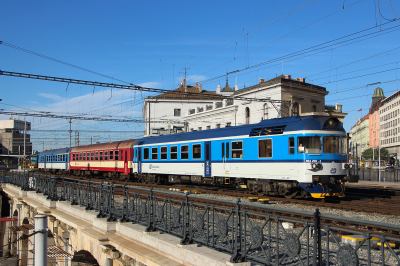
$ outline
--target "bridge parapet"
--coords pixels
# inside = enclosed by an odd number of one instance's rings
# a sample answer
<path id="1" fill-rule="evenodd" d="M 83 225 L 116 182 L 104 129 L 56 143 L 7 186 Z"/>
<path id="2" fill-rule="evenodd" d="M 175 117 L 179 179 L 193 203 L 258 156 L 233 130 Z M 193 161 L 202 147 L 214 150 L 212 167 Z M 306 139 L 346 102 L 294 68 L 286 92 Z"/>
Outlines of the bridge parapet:
<path id="1" fill-rule="evenodd" d="M 105 266 L 105 259 L 113 259 L 123 265 L 127 263 L 121 259 L 133 258 L 128 262 L 139 261 L 145 264 L 166 265 L 166 261 L 172 265 L 216 265 L 237 264 L 249 265 L 249 261 L 263 264 L 286 265 L 290 264 L 313 265 L 327 263 L 340 265 L 344 262 L 350 262 L 355 265 L 359 264 L 358 253 L 362 254 L 360 247 L 353 247 L 339 242 L 336 238 L 322 238 L 323 231 L 327 235 L 334 236 L 338 229 L 328 225 L 321 225 L 320 218 L 330 219 L 329 215 L 320 214 L 318 209 L 313 213 L 309 213 L 253 204 L 203 198 L 193 195 L 185 195 L 136 187 L 117 185 L 104 182 L 95 182 L 64 178 L 44 177 L 38 175 L 24 176 L 9 177 L 12 185 L 4 184 L 4 190 L 18 201 L 26 202 L 39 212 L 54 216 L 60 222 L 66 226 L 71 235 L 71 244 L 75 250 L 87 249 Z M 398 237 L 389 237 L 373 232 L 367 232 L 363 243 L 369 243 L 378 236 L 382 249 L 381 254 L 368 249 L 368 257 L 363 259 L 370 263 L 373 256 L 385 262 L 385 253 L 383 249 L 385 245 L 389 248 L 392 261 L 400 261 L 399 257 L 391 248 L 388 241 L 400 242 Z M 342 229 L 351 234 L 361 234 L 354 229 Z M 289 217 L 281 217 L 275 213 L 286 213 Z M 345 218 L 350 222 L 369 222 Z M 295 218 L 302 215 L 308 216 L 306 220 Z"/>

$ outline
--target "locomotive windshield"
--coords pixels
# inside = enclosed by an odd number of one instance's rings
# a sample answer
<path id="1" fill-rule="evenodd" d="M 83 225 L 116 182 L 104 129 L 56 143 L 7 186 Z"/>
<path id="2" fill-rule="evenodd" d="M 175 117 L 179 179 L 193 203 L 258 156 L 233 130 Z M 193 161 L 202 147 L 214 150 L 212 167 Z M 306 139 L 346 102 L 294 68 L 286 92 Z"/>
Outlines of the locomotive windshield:
<path id="1" fill-rule="evenodd" d="M 317 136 L 308 136 L 306 137 L 299 137 L 297 138 L 298 148 L 298 152 L 301 153 L 321 153 L 321 137 Z"/>
<path id="2" fill-rule="evenodd" d="M 324 153 L 340 153 L 340 137 L 334 136 L 324 136 L 323 139 L 323 149 Z"/>

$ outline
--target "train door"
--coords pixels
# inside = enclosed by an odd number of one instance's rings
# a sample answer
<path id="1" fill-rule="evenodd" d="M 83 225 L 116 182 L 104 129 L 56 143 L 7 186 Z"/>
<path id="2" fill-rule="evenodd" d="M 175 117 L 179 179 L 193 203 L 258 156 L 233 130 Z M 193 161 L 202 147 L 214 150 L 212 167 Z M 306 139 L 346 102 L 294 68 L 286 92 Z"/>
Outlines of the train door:
<path id="1" fill-rule="evenodd" d="M 206 141 L 204 147 L 204 177 L 211 177 L 211 143 L 210 141 Z"/>
<path id="2" fill-rule="evenodd" d="M 124 174 L 127 175 L 129 174 L 128 165 L 128 161 L 127 150 L 125 150 L 123 151 L 124 159 L 123 157 L 124 163 Z"/>
<path id="3" fill-rule="evenodd" d="M 223 147 L 225 155 L 225 158 L 224 169 L 226 173 L 226 174 L 230 174 L 229 173 L 231 167 L 230 154 L 230 144 L 229 142 L 225 142 L 224 144 L 223 142 Z"/>
<path id="4" fill-rule="evenodd" d="M 138 172 L 137 171 L 137 148 L 133 148 L 133 154 L 132 169 L 132 173 Z"/>
<path id="5" fill-rule="evenodd" d="M 134 155 L 133 168 L 133 172 L 141 173 L 141 156 L 140 158 L 141 154 L 140 149 L 139 147 L 135 147 L 134 150 Z"/>

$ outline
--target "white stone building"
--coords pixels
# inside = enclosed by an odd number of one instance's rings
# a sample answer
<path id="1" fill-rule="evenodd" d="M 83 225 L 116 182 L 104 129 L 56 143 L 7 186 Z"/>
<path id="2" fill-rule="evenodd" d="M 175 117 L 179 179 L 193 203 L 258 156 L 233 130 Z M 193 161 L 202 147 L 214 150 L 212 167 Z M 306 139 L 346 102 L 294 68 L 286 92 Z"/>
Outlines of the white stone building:
<path id="1" fill-rule="evenodd" d="M 203 90 L 202 85 L 186 86 L 185 81 L 173 92 L 181 92 L 181 94 L 167 93 L 145 99 L 143 107 L 143 116 L 146 122 L 145 136 L 174 133 L 183 131 L 204 130 L 222 127 L 234 126 L 257 123 L 264 119 L 270 119 L 294 115 L 315 114 L 334 115 L 343 121 L 344 115 L 339 104 L 326 109 L 325 102 L 325 97 L 328 93 L 326 88 L 307 83 L 302 79 L 292 79 L 289 75 L 277 77 L 267 81 L 260 79 L 259 84 L 238 90 L 237 85 L 233 89 L 229 87 L 228 81 L 222 90 L 219 84 L 215 93 Z M 229 98 L 217 99 L 222 96 Z"/>

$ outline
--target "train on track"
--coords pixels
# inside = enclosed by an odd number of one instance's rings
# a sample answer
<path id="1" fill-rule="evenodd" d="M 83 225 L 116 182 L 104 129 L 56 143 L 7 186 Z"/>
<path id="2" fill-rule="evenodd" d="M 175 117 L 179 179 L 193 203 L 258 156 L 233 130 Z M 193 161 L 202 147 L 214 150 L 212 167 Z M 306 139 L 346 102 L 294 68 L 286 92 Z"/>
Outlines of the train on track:
<path id="1" fill-rule="evenodd" d="M 342 123 L 336 118 L 325 116 L 297 116 L 292 117 L 264 120 L 257 124 L 253 124 L 153 137 L 82 146 L 42 152 L 39 156 L 39 169 L 46 171 L 69 173 L 79 176 L 102 176 L 112 179 L 152 183 L 188 183 L 207 184 L 215 186 L 230 186 L 238 188 L 246 188 L 256 193 L 273 196 L 282 195 L 288 198 L 304 198 L 308 197 L 323 198 L 330 196 L 344 197 L 344 182 L 358 182 L 358 176 L 350 175 L 349 169 L 351 165 L 347 163 L 347 137 Z"/>

